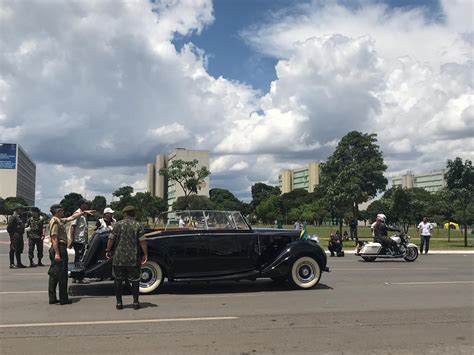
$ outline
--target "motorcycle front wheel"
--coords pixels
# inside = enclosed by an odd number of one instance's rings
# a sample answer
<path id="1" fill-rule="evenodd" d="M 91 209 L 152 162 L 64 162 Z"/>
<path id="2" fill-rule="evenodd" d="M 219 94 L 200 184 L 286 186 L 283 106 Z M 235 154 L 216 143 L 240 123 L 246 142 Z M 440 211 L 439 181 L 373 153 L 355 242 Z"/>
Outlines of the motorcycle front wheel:
<path id="1" fill-rule="evenodd" d="M 415 247 L 408 247 L 406 253 L 406 255 L 404 259 L 408 262 L 412 262 L 416 260 L 418 256 L 418 249 Z"/>

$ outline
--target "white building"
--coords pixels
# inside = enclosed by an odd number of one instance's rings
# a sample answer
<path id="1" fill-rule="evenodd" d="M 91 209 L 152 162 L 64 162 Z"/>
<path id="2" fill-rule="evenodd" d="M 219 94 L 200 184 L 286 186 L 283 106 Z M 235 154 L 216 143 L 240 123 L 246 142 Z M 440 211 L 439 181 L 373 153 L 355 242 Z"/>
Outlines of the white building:
<path id="1" fill-rule="evenodd" d="M 20 197 L 24 199 L 28 205 L 34 206 L 35 200 L 36 166 L 34 163 L 19 144 L 11 143 L 0 143 L 0 198 L 15 197 Z"/>
<path id="2" fill-rule="evenodd" d="M 180 185 L 174 181 L 165 179 L 165 177 L 159 174 L 159 170 L 164 167 L 166 167 L 174 160 L 193 161 L 195 158 L 198 162 L 196 169 L 203 167 L 209 168 L 209 152 L 202 150 L 187 150 L 183 148 L 176 148 L 175 151 L 167 156 L 163 155 L 157 155 L 155 163 L 147 164 L 147 191 L 151 193 L 152 195 L 167 199 L 170 210 L 172 205 L 179 197 L 184 196 L 184 192 Z M 209 197 L 209 177 L 207 177 L 198 191 L 198 195 Z"/>

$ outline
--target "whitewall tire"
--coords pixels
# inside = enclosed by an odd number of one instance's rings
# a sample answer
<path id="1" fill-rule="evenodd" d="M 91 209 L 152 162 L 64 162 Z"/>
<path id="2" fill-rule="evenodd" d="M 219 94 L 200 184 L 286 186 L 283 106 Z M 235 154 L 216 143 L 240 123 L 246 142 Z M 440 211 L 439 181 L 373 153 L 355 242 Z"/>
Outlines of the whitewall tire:
<path id="1" fill-rule="evenodd" d="M 148 260 L 145 264 L 141 265 L 141 274 L 140 281 L 139 285 L 140 293 L 145 294 L 151 293 L 157 290 L 163 284 L 164 276 L 163 271 L 161 267 L 157 262 L 152 260 Z"/>
<path id="2" fill-rule="evenodd" d="M 313 258 L 308 256 L 304 256 L 299 258 L 294 262 L 290 271 L 289 279 L 296 288 L 303 289 L 309 289 L 313 287 L 319 283 L 321 276 L 321 268 L 318 262 Z"/>

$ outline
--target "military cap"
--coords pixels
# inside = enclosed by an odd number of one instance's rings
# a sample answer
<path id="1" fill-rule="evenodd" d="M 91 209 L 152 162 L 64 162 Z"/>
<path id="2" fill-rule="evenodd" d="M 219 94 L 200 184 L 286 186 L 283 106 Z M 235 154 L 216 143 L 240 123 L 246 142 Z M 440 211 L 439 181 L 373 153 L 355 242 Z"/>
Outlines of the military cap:
<path id="1" fill-rule="evenodd" d="M 123 208 L 122 213 L 130 212 L 135 211 L 135 207 L 130 205 L 128 205 Z"/>
<path id="2" fill-rule="evenodd" d="M 31 212 L 38 212 L 39 214 L 40 210 L 38 207 L 32 207 L 31 210 Z"/>
<path id="3" fill-rule="evenodd" d="M 14 210 L 23 210 L 24 206 L 20 204 L 16 204 L 13 209 Z"/>

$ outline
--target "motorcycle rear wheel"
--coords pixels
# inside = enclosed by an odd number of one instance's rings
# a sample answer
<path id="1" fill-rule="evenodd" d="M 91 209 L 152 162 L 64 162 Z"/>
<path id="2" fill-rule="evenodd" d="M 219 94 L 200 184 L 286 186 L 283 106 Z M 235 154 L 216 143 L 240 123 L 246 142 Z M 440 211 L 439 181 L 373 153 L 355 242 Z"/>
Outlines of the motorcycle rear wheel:
<path id="1" fill-rule="evenodd" d="M 412 262 L 416 260 L 418 258 L 419 252 L 418 254 L 418 249 L 415 247 L 408 247 L 406 253 L 406 255 L 404 259 L 408 262 Z"/>

